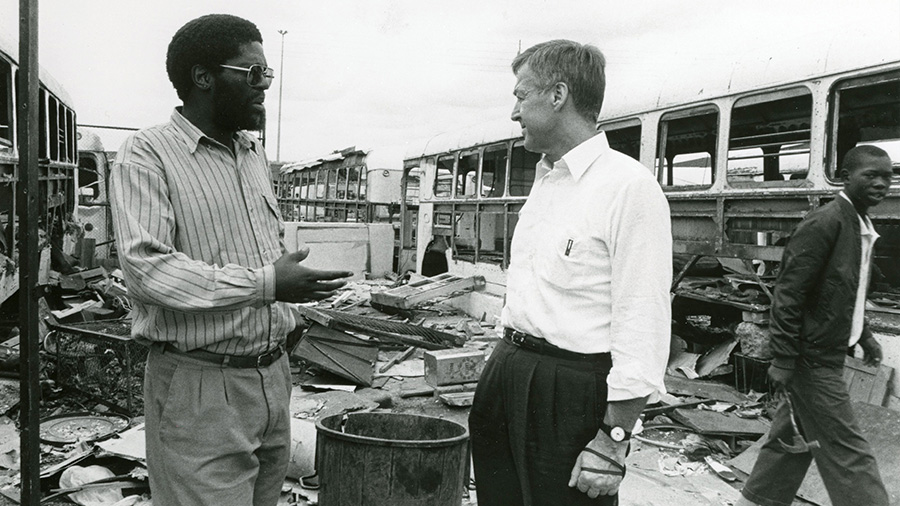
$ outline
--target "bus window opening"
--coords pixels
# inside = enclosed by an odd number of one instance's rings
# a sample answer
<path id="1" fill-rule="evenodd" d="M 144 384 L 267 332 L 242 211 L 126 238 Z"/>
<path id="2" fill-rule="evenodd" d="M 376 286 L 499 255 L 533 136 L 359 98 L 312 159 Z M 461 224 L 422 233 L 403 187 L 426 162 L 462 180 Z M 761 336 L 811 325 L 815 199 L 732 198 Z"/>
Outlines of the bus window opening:
<path id="1" fill-rule="evenodd" d="M 530 152 L 525 149 L 521 140 L 513 145 L 510 168 L 509 191 L 509 196 L 528 196 L 534 183 L 537 163 L 542 159 L 540 154 Z"/>
<path id="2" fill-rule="evenodd" d="M 438 157 L 436 165 L 436 173 L 433 192 L 435 197 L 449 198 L 451 195 L 455 155 L 450 154 Z"/>
<path id="3" fill-rule="evenodd" d="M 454 214 L 453 246 L 454 258 L 455 260 L 475 263 L 476 245 L 477 238 L 476 231 L 476 224 L 477 220 L 475 212 L 458 212 Z"/>
<path id="4" fill-rule="evenodd" d="M 609 144 L 611 148 L 638 160 L 640 159 L 640 150 L 641 124 L 620 128 L 603 129 L 606 135 Z"/>
<path id="5" fill-rule="evenodd" d="M 13 137 L 14 126 L 12 121 L 13 117 L 13 111 L 12 76 L 11 65 L 6 61 L 0 58 L 0 145 L 11 145 Z"/>
<path id="6" fill-rule="evenodd" d="M 717 143 L 718 111 L 710 106 L 697 110 L 676 112 L 665 115 L 660 120 L 658 134 L 658 146 L 656 162 L 657 173 L 662 186 L 669 187 L 711 185 L 713 181 L 715 163 L 714 158 Z"/>
<path id="7" fill-rule="evenodd" d="M 456 181 L 456 198 L 467 198 L 476 196 L 475 188 L 476 176 L 478 162 L 478 152 L 460 155 L 457 168 Z"/>
<path id="8" fill-rule="evenodd" d="M 746 97 L 737 101 L 732 112 L 727 169 L 727 178 L 729 183 L 796 180 L 806 178 L 809 170 L 809 157 L 810 127 L 812 116 L 812 95 L 807 88 L 780 91 L 774 95 Z"/>
<path id="9" fill-rule="evenodd" d="M 507 158 L 507 147 L 504 143 L 503 145 L 488 146 L 485 150 L 482 164 L 481 187 L 481 196 L 485 198 L 498 198 L 504 196 L 505 186 L 505 178 Z"/>
<path id="10" fill-rule="evenodd" d="M 837 104 L 836 139 L 829 165 L 831 178 L 835 180 L 841 179 L 837 170 L 847 151 L 856 146 L 865 144 L 874 145 L 883 149 L 891 156 L 895 175 L 900 175 L 900 71 L 886 75 L 845 81 L 839 84 L 832 98 Z"/>

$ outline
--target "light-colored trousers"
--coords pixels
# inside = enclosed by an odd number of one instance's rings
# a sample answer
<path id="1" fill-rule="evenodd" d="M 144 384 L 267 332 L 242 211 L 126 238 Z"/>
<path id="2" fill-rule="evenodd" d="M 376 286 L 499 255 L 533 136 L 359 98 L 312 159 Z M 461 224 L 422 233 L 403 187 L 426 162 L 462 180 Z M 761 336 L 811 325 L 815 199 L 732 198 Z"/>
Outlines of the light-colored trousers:
<path id="1" fill-rule="evenodd" d="M 291 388 L 290 371 L 286 354 L 268 367 L 243 369 L 224 367 L 176 353 L 162 351 L 162 346 L 153 345 L 148 356 L 145 374 L 144 389 L 147 459 L 152 499 L 155 506 L 275 506 L 280 495 L 290 456 L 290 423 L 289 404 Z"/>

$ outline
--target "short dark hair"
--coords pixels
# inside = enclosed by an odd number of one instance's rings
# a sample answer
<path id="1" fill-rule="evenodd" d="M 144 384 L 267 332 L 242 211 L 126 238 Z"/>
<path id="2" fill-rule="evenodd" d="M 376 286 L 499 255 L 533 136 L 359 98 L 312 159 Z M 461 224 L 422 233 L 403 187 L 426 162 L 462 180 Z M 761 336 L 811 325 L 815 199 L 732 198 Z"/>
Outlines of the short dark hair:
<path id="1" fill-rule="evenodd" d="M 540 88 L 547 90 L 559 82 L 564 82 L 568 87 L 572 96 L 576 110 L 585 117 L 596 123 L 602 106 L 605 90 L 605 57 L 597 47 L 568 40 L 557 39 L 537 44 L 516 56 L 512 63 L 512 71 L 516 73 L 526 63 L 538 79 Z"/>
<path id="2" fill-rule="evenodd" d="M 216 73 L 220 71 L 218 65 L 238 54 L 242 45 L 253 42 L 262 42 L 262 36 L 255 24 L 243 18 L 226 14 L 209 14 L 189 21 L 176 32 L 168 47 L 166 58 L 166 68 L 168 76 L 181 100 L 186 99 L 193 85 L 192 70 L 195 65 L 202 65 L 210 71 Z"/>
<path id="3" fill-rule="evenodd" d="M 870 145 L 860 145 L 849 150 L 844 157 L 841 168 L 851 173 L 863 165 L 865 161 L 875 158 L 885 158 L 891 160 L 890 155 L 884 150 L 876 146 Z"/>

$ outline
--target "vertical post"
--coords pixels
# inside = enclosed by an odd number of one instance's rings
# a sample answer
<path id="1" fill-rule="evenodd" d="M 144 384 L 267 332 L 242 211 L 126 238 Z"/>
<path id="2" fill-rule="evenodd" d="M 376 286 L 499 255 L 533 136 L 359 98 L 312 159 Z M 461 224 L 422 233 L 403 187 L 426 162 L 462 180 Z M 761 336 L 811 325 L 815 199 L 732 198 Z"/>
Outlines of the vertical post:
<path id="1" fill-rule="evenodd" d="M 38 504 L 40 497 L 40 479 L 39 412 L 40 390 L 39 379 L 38 286 L 39 254 L 38 246 L 39 202 L 39 170 L 38 166 L 39 130 L 38 0 L 20 0 L 19 65 L 17 87 L 17 121 L 19 166 L 18 205 L 20 289 L 19 294 L 20 362 L 21 490 L 22 504 Z"/>
<path id="2" fill-rule="evenodd" d="M 277 143 L 276 156 L 276 161 L 280 161 L 281 135 L 282 111 L 283 77 L 284 79 L 284 35 L 288 32 L 285 30 L 278 30 L 278 32 L 281 36 L 281 50 L 279 74 L 279 88 L 278 111 Z"/>

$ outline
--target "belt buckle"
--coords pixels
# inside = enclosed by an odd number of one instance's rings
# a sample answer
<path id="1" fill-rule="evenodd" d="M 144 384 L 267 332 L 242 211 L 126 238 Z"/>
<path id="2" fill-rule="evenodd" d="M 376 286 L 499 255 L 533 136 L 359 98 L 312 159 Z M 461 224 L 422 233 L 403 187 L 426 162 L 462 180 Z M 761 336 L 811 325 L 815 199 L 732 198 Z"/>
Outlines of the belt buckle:
<path id="1" fill-rule="evenodd" d="M 274 362 L 272 359 L 275 355 L 279 353 L 282 348 L 280 344 L 275 348 L 258 356 L 257 357 L 257 361 L 256 367 L 259 368 L 266 367 Z"/>
<path id="2" fill-rule="evenodd" d="M 525 338 L 524 334 L 518 331 L 514 330 L 512 333 L 512 339 L 513 343 L 522 346 L 525 342 Z"/>

